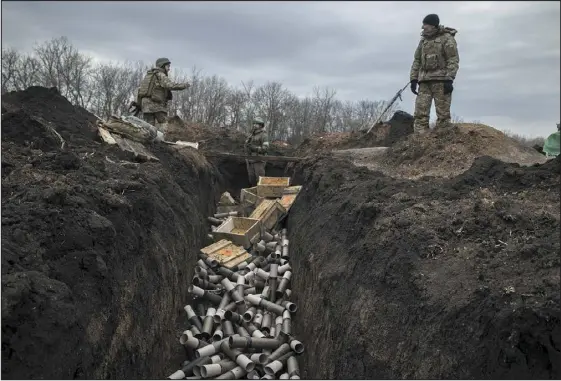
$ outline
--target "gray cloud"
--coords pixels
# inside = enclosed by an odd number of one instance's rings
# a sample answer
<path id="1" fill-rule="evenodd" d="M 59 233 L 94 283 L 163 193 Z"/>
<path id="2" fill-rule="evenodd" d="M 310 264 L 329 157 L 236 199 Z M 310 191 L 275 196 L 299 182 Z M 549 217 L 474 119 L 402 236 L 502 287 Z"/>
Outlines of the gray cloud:
<path id="1" fill-rule="evenodd" d="M 195 65 L 207 74 L 219 74 L 234 86 L 253 78 L 258 85 L 269 80 L 279 81 L 298 95 L 310 94 L 314 85 L 335 87 L 341 100 L 388 99 L 407 82 L 414 50 L 418 44 L 421 20 L 428 13 L 438 13 L 443 24 L 458 29 L 457 39 L 460 53 L 460 69 L 456 80 L 452 112 L 469 120 L 476 119 L 499 128 L 530 136 L 547 135 L 553 131 L 560 117 L 560 2 L 261 2 L 4 2 L 2 16 L 2 45 L 30 50 L 34 43 L 65 35 L 79 48 L 101 59 L 151 62 L 159 56 L 168 56 L 176 67 L 190 68 Z M 404 96 L 403 109 L 412 113 L 415 97 L 408 92 Z"/>

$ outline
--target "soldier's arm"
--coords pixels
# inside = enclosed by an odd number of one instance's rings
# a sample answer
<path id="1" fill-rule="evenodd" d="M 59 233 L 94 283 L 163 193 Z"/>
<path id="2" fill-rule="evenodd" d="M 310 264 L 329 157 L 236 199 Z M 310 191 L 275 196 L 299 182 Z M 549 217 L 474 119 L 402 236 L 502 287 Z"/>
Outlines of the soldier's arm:
<path id="1" fill-rule="evenodd" d="M 266 137 L 265 139 L 264 134 L 260 134 L 260 136 L 253 140 L 252 145 L 251 147 L 254 152 L 263 153 L 267 150 L 264 144 L 266 140 Z"/>
<path id="2" fill-rule="evenodd" d="M 256 139 L 255 140 L 254 138 L 249 147 L 252 152 L 259 152 L 261 145 Z"/>
<path id="3" fill-rule="evenodd" d="M 459 55 L 455 38 L 451 37 L 446 39 L 444 47 L 444 50 L 446 58 L 446 62 L 447 74 L 449 76 L 454 80 L 456 76 L 457 72 L 459 68 Z"/>
<path id="4" fill-rule="evenodd" d="M 157 73 L 160 85 L 164 88 L 170 90 L 182 90 L 186 89 L 189 85 L 188 83 L 179 83 L 171 81 L 167 76 L 162 73 Z"/>
<path id="5" fill-rule="evenodd" d="M 414 56 L 413 65 L 412 63 L 410 74 L 410 80 L 417 80 L 419 72 L 421 65 L 422 43 L 422 39 L 418 45 L 415 51 Z"/>

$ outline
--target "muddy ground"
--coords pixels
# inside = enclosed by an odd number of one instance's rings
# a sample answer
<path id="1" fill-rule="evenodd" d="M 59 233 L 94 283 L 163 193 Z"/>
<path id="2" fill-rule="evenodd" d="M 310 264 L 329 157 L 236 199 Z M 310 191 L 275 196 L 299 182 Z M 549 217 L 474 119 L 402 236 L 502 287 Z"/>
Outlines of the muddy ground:
<path id="1" fill-rule="evenodd" d="M 560 331 L 559 312 L 559 159 L 537 167 L 522 168 L 487 157 L 481 158 L 465 173 L 450 179 L 423 178 L 417 181 L 391 178 L 336 158 L 324 157 L 302 163 L 295 167 L 293 182 L 306 184 L 288 218 L 294 268 L 293 291 L 299 307 L 293 326 L 307 349 L 300 363 L 305 378 L 559 378 Z M 87 378 L 152 379 L 165 377 L 185 358 L 177 341 L 197 251 L 208 243 L 205 237 L 209 228 L 206 221 L 223 189 L 235 195 L 246 185 L 245 162 L 207 161 L 196 151 L 156 145 L 149 147 L 161 162 L 134 164 L 120 149 L 102 144 L 95 132 L 95 117 L 82 109 L 73 107 L 53 89 L 34 88 L 2 96 L 2 378 Z M 243 135 L 186 128 L 175 137 L 184 140 L 206 140 L 202 147 L 241 153 Z M 270 165 L 267 175 L 284 174 L 283 167 Z"/>
<path id="2" fill-rule="evenodd" d="M 295 329 L 307 349 L 303 359 L 304 378 L 351 379 L 409 378 L 442 379 L 470 378 L 531 379 L 559 378 L 561 346 L 559 285 L 559 185 L 560 159 L 535 167 L 523 168 L 483 156 L 465 173 L 449 180 L 427 178 L 417 181 L 393 179 L 337 159 L 319 159 L 302 164 L 297 169 L 300 179 L 306 186 L 293 206 L 288 221 L 293 258 L 295 301 L 299 306 Z"/>

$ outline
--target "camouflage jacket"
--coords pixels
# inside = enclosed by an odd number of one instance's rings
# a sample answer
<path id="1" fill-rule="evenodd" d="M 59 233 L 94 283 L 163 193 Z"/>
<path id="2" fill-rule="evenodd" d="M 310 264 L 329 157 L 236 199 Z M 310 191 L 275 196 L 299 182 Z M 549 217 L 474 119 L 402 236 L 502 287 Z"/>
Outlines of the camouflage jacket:
<path id="1" fill-rule="evenodd" d="M 456 30 L 451 28 L 444 27 L 440 27 L 433 36 L 423 36 L 414 54 L 414 59 L 410 73 L 410 80 L 418 80 L 419 82 L 432 81 L 454 80 L 459 68 L 459 56 L 455 39 Z"/>
<path id="2" fill-rule="evenodd" d="M 142 112 L 145 113 L 167 112 L 168 108 L 168 102 L 171 98 L 171 91 L 180 90 L 184 90 L 190 85 L 186 83 L 178 83 L 171 81 L 163 69 L 159 68 L 153 68 L 147 72 L 146 76 L 154 76 L 154 84 L 151 97 L 145 97 L 141 98 L 137 95 L 137 104 L 141 105 Z"/>
<path id="3" fill-rule="evenodd" d="M 255 131 L 251 134 L 246 141 L 245 147 L 246 151 L 246 154 L 253 156 L 262 155 L 266 155 L 268 148 L 268 140 L 267 135 L 265 129 L 261 129 L 257 131 Z M 255 161 L 250 160 L 251 163 Z"/>

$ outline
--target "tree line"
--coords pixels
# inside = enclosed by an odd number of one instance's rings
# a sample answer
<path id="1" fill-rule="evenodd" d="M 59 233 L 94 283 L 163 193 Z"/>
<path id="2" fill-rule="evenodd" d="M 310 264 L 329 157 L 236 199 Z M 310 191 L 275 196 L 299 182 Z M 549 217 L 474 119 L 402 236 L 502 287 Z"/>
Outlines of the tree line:
<path id="1" fill-rule="evenodd" d="M 173 68 L 171 78 L 176 82 L 188 81 L 192 86 L 185 91 L 174 92 L 170 107 L 170 114 L 179 116 L 186 121 L 216 128 L 231 128 L 246 132 L 251 120 L 257 116 L 266 120 L 271 140 L 283 140 L 296 143 L 313 133 L 329 133 L 356 130 L 371 127 L 388 103 L 384 101 L 373 101 L 366 99 L 353 102 L 337 100 L 335 89 L 314 86 L 311 97 L 299 98 L 277 81 L 271 81 L 259 86 L 250 80 L 235 86 L 230 84 L 223 78 L 216 75 L 204 75 L 200 69 L 194 68 L 189 71 Z M 57 87 L 62 95 L 74 104 L 85 108 L 99 117 L 106 119 L 112 114 L 121 115 L 127 113 L 130 102 L 135 99 L 138 87 L 147 70 L 152 67 L 153 63 L 127 62 L 95 63 L 91 57 L 75 48 L 67 37 L 60 37 L 38 44 L 29 55 L 12 48 L 2 49 L 2 93 L 23 90 L 31 86 Z M 385 115 L 384 120 L 390 118 L 397 106 L 397 101 Z"/>

